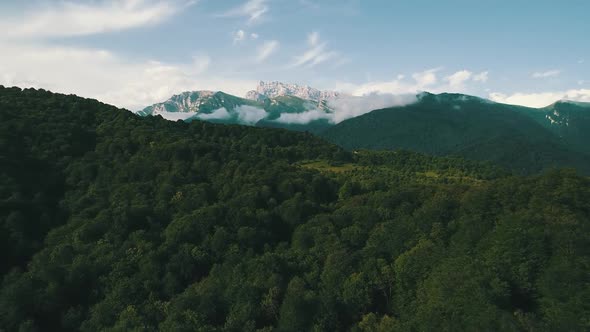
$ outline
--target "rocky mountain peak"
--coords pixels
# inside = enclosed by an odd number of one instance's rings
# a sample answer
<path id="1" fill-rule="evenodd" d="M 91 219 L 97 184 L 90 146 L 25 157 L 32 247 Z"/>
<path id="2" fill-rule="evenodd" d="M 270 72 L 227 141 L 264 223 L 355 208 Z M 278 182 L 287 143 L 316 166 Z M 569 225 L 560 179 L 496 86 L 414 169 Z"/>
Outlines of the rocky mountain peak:
<path id="1" fill-rule="evenodd" d="M 246 98 L 248 99 L 260 101 L 269 98 L 273 98 L 281 96 L 294 96 L 302 99 L 314 101 L 321 104 L 325 100 L 337 98 L 341 95 L 338 92 L 332 91 L 323 91 L 307 86 L 300 86 L 302 85 L 284 83 L 275 81 L 269 82 L 260 81 L 256 89 L 251 91 L 246 94 Z"/>

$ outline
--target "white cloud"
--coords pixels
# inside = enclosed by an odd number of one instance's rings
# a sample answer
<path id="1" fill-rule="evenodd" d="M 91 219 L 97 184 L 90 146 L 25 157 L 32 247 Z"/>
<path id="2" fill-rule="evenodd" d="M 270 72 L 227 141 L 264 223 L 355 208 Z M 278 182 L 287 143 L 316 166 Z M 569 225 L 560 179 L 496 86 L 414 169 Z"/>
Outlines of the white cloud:
<path id="1" fill-rule="evenodd" d="M 82 3 L 71 1 L 64 1 L 56 2 L 51 6 L 26 14 L 22 17 L 2 18 L 0 25 L 0 35 L 10 38 L 28 38 L 63 37 L 89 35 L 123 30 L 157 24 L 168 19 L 181 9 L 194 4 L 196 1 L 185 1 L 175 0 L 171 1 L 127 0 L 103 0 L 89 3 Z"/>
<path id="2" fill-rule="evenodd" d="M 412 74 L 412 78 L 416 81 L 416 85 L 419 87 L 424 88 L 433 84 L 437 83 L 437 78 L 436 73 L 442 69 L 440 68 L 433 68 L 435 69 L 431 69 L 421 72 Z"/>
<path id="3" fill-rule="evenodd" d="M 306 124 L 316 120 L 325 119 L 329 119 L 331 122 L 334 115 L 317 109 L 313 109 L 305 112 L 297 113 L 282 113 L 275 121 L 280 123 L 295 124 Z"/>
<path id="4" fill-rule="evenodd" d="M 211 63 L 211 59 L 210 57 L 206 55 L 201 55 L 203 56 L 193 56 L 193 62 L 191 67 L 185 68 L 186 69 L 188 74 L 195 75 L 201 74 L 207 71 Z"/>
<path id="5" fill-rule="evenodd" d="M 478 74 L 475 74 L 473 77 L 473 81 L 477 82 L 481 82 L 484 83 L 488 81 L 489 72 L 488 71 L 484 71 Z"/>
<path id="6" fill-rule="evenodd" d="M 550 71 L 540 72 L 536 72 L 532 74 L 532 77 L 535 78 L 545 78 L 552 77 L 560 75 L 561 71 L 559 70 L 548 70 Z"/>
<path id="7" fill-rule="evenodd" d="M 585 102 L 590 102 L 590 89 L 571 89 L 573 90 L 551 92 L 529 93 L 516 93 L 508 95 L 501 93 L 490 93 L 489 98 L 494 101 L 509 104 L 519 105 L 531 107 L 545 107 L 559 100 L 567 100 Z"/>
<path id="8" fill-rule="evenodd" d="M 463 89 L 464 87 L 465 82 L 466 82 L 472 78 L 473 73 L 467 70 L 461 70 L 451 75 L 446 77 L 445 79 L 453 89 Z"/>
<path id="9" fill-rule="evenodd" d="M 235 112 L 236 112 L 238 116 L 238 120 L 242 123 L 253 125 L 255 124 L 267 116 L 267 112 L 264 109 L 256 107 L 244 105 L 245 106 L 239 106 L 235 108 Z"/>
<path id="10" fill-rule="evenodd" d="M 279 46 L 279 42 L 275 40 L 270 40 L 272 41 L 267 41 L 262 44 L 258 49 L 258 53 L 256 58 L 257 62 L 262 62 L 265 60 L 275 52 L 278 50 Z"/>
<path id="11" fill-rule="evenodd" d="M 360 96 L 368 94 L 377 93 L 386 93 L 396 94 L 405 93 L 413 93 L 418 91 L 418 87 L 414 84 L 410 84 L 401 80 L 396 79 L 389 81 L 373 81 L 358 85 L 354 84 L 346 83 L 342 84 L 338 84 L 335 90 L 339 90 L 344 91 L 351 94 L 355 96 Z"/>
<path id="12" fill-rule="evenodd" d="M 197 115 L 197 118 L 203 120 L 219 120 L 228 119 L 232 116 L 231 115 L 227 110 L 227 109 L 222 107 L 208 114 L 201 114 Z"/>
<path id="13" fill-rule="evenodd" d="M 417 98 L 415 94 L 394 95 L 392 94 L 379 94 L 376 93 L 362 96 L 342 96 L 338 98 L 329 100 L 327 105 L 334 111 L 330 113 L 317 109 L 311 109 L 307 111 L 299 113 L 283 113 L 274 121 L 282 123 L 297 124 L 306 124 L 313 121 L 325 119 L 332 123 L 339 123 L 350 118 L 362 115 L 371 111 L 381 109 L 392 107 L 408 105 L 416 102 Z"/>
<path id="14" fill-rule="evenodd" d="M 224 17 L 247 17 L 248 19 L 247 23 L 252 24 L 260 22 L 269 11 L 270 9 L 267 4 L 268 0 L 249 0 L 240 6 L 231 9 L 219 16 Z"/>
<path id="15" fill-rule="evenodd" d="M 163 101 L 182 91 L 209 89 L 210 90 L 222 90 L 230 94 L 242 95 L 257 83 L 254 81 L 229 79 L 218 74 L 207 74 L 211 61 L 207 55 L 198 56 L 185 63 L 173 64 L 125 58 L 105 50 L 79 48 L 58 46 L 50 47 L 8 44 L 0 42 L 0 84 L 7 86 L 34 87 L 48 89 L 56 92 L 77 94 L 84 97 L 93 98 L 121 107 L 137 110 L 154 103 Z"/>
<path id="16" fill-rule="evenodd" d="M 233 42 L 234 44 L 238 44 L 247 40 L 256 40 L 260 37 L 259 34 L 252 32 L 253 33 L 248 33 L 247 31 L 240 29 L 233 33 Z"/>
<path id="17" fill-rule="evenodd" d="M 354 96 L 344 97 L 329 101 L 329 106 L 333 108 L 334 112 L 332 115 L 332 122 L 337 123 L 353 117 L 359 116 L 372 111 L 385 108 L 408 105 L 416 102 L 417 98 L 415 94 L 391 94 L 373 93 L 361 96 Z"/>
<path id="18" fill-rule="evenodd" d="M 454 74 L 445 77 L 445 81 L 448 82 L 448 85 L 443 87 L 438 88 L 450 92 L 464 92 L 467 88 L 466 84 L 469 82 L 476 82 L 483 83 L 487 82 L 489 73 L 487 70 L 478 74 L 474 74 L 473 72 L 466 70 L 456 71 Z"/>
<path id="19" fill-rule="evenodd" d="M 238 43 L 244 40 L 245 38 L 245 34 L 246 34 L 244 30 L 239 30 L 234 33 L 234 35 L 233 40 L 234 44 Z"/>
<path id="20" fill-rule="evenodd" d="M 411 76 L 412 80 L 406 80 L 405 75 L 398 75 L 395 79 L 388 81 L 371 81 L 366 83 L 360 84 L 341 83 L 336 85 L 336 90 L 340 90 L 355 96 L 361 96 L 375 94 L 392 94 L 396 95 L 403 94 L 414 94 L 418 92 L 428 90 L 432 91 L 437 89 L 434 85 L 438 82 L 437 72 L 441 70 L 440 68 L 434 68 L 419 72 L 413 73 Z"/>
<path id="21" fill-rule="evenodd" d="M 309 48 L 302 54 L 294 57 L 294 61 L 287 67 L 291 68 L 304 66 L 310 68 L 330 60 L 334 60 L 335 63 L 344 64 L 345 62 L 338 52 L 328 50 L 326 42 L 320 42 L 320 38 L 319 33 L 313 32 L 308 35 L 307 41 Z"/>
<path id="22" fill-rule="evenodd" d="M 361 96 L 374 93 L 383 94 L 392 94 L 396 95 L 403 94 L 414 94 L 424 91 L 429 91 L 435 93 L 450 92 L 463 92 L 468 89 L 468 82 L 484 82 L 488 76 L 488 72 L 482 72 L 478 74 L 474 74 L 470 71 L 466 70 L 459 71 L 445 77 L 443 81 L 447 83 L 439 83 L 438 73 L 443 69 L 438 67 L 411 74 L 411 79 L 407 79 L 404 75 L 397 75 L 396 78 L 388 81 L 371 81 L 366 83 L 360 84 L 341 83 L 336 85 L 336 90 L 344 91 L 355 96 Z"/>
<path id="23" fill-rule="evenodd" d="M 317 32 L 313 32 L 308 35 L 308 42 L 310 46 L 317 46 L 317 45 L 319 42 L 319 33 Z"/>

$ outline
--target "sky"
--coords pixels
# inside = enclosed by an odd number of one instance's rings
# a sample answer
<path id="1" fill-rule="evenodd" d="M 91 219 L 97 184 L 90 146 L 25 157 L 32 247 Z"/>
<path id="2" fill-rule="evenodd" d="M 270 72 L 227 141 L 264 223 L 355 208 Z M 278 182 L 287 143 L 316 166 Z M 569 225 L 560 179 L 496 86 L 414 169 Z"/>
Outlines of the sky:
<path id="1" fill-rule="evenodd" d="M 39 88 L 97 99 L 120 107 L 137 110 L 184 91 L 201 90 L 219 90 L 240 96 L 255 88 L 259 80 L 294 83 L 361 96 L 375 93 L 399 95 L 423 91 L 465 93 L 501 102 L 541 108 L 561 99 L 590 101 L 590 0 L 445 0 L 96 0 L 0 0 L 0 85 Z"/>

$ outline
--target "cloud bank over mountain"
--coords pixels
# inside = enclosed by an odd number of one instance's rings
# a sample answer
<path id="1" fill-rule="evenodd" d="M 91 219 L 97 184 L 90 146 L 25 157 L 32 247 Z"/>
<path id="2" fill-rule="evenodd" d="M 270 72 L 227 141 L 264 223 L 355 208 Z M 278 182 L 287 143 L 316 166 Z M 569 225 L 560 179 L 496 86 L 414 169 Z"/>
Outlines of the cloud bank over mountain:
<path id="1" fill-rule="evenodd" d="M 567 100 L 583 102 L 590 102 L 590 89 L 571 89 L 573 90 L 561 91 L 553 91 L 537 93 L 516 93 L 512 94 L 496 93 L 491 93 L 489 97 L 491 100 L 502 103 L 527 106 L 530 107 L 544 107 L 560 100 Z"/>

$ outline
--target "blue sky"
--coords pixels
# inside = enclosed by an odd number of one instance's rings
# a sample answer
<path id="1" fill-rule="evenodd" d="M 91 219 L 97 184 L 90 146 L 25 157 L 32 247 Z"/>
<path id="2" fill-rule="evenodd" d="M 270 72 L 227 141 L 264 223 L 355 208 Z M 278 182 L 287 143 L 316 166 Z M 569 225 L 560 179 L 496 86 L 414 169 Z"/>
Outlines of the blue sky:
<path id="1" fill-rule="evenodd" d="M 4 1 L 0 5 L 0 84 L 38 87 L 95 98 L 123 107 L 138 109 L 185 90 L 210 89 L 242 95 L 255 88 L 257 80 L 276 80 L 338 90 L 357 95 L 373 93 L 400 94 L 422 91 L 467 93 L 503 102 L 541 107 L 561 98 L 590 101 L 590 21 L 586 18 L 590 10 L 590 2 L 586 0 L 553 1 L 495 0 L 400 1 L 350 0 L 90 0 L 83 1 L 61 0 Z"/>

